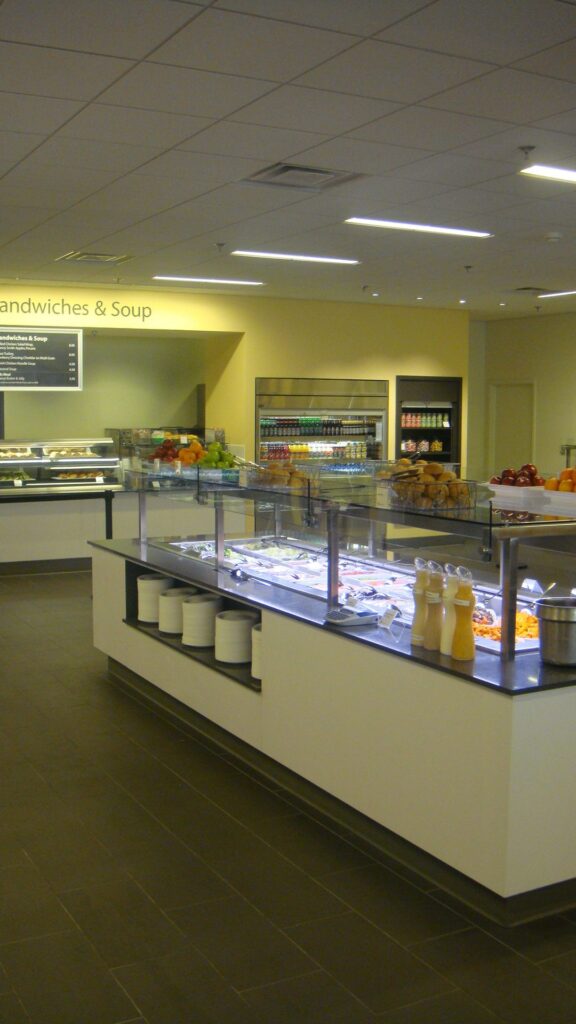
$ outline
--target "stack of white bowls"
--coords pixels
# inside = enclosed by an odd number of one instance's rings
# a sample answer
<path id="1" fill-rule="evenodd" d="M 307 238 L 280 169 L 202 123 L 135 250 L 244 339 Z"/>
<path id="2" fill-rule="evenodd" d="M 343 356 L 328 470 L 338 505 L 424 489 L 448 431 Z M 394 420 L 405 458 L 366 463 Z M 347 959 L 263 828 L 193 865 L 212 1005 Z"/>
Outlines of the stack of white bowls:
<path id="1" fill-rule="evenodd" d="M 157 623 L 159 618 L 159 602 L 160 594 L 175 586 L 175 580 L 157 573 L 147 573 L 139 576 L 137 580 L 138 608 L 138 621 L 146 623 Z"/>
<path id="2" fill-rule="evenodd" d="M 183 619 L 182 606 L 186 598 L 197 593 L 197 588 L 193 587 L 174 587 L 162 592 L 159 597 L 159 612 L 158 627 L 160 632 L 177 635 L 183 633 Z"/>
<path id="3" fill-rule="evenodd" d="M 259 619 L 258 613 L 247 610 L 231 610 L 221 612 L 216 616 L 215 648 L 215 660 L 230 663 L 246 663 L 251 661 L 252 649 L 252 628 Z"/>
<path id="4" fill-rule="evenodd" d="M 186 597 L 182 605 L 183 625 L 182 645 L 197 647 L 212 647 L 215 643 L 215 629 L 216 617 L 223 607 L 223 599 L 214 594 L 208 593 L 202 593 Z"/>
<path id="5" fill-rule="evenodd" d="M 252 648 L 251 673 L 252 677 L 258 680 L 262 680 L 261 653 L 262 628 L 261 623 L 257 623 L 252 628 Z"/>

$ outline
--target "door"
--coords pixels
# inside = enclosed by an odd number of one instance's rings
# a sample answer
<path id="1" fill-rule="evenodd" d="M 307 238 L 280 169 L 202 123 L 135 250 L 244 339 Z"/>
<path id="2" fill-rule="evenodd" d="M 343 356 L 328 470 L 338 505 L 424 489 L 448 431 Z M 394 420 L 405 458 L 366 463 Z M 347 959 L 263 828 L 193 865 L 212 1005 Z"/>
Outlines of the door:
<path id="1" fill-rule="evenodd" d="M 513 383 L 503 382 L 490 384 L 488 394 L 488 467 L 489 475 L 501 473 L 504 468 L 509 467 L 517 469 L 523 464 L 534 461 L 534 385 L 530 382 Z"/>

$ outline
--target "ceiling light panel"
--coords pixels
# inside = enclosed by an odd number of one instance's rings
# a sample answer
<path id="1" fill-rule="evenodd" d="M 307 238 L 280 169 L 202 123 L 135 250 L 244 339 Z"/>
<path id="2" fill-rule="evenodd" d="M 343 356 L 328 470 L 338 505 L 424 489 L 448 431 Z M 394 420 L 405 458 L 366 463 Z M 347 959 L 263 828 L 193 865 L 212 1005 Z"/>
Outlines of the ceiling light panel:
<path id="1" fill-rule="evenodd" d="M 231 255 L 243 256 L 246 257 L 284 261 L 305 262 L 328 264 L 357 265 L 361 261 L 354 259 L 337 258 L 302 254 L 294 254 L 271 252 L 244 250 L 233 250 Z"/>
<path id="2" fill-rule="evenodd" d="M 576 170 L 572 170 L 558 167 L 537 164 L 533 164 L 528 167 L 521 169 L 520 173 L 525 175 L 557 181 L 576 184 Z"/>
<path id="3" fill-rule="evenodd" d="M 346 223 L 363 226 L 395 230 L 419 232 L 430 234 L 483 238 L 494 237 L 488 232 L 483 232 L 469 229 L 430 225 L 405 222 L 356 217 L 346 218 Z"/>
<path id="4" fill-rule="evenodd" d="M 223 285 L 240 286 L 263 286 L 265 282 L 261 281 L 242 280 L 219 278 L 190 277 L 182 276 L 159 275 L 154 275 L 154 280 L 165 281 Z"/>

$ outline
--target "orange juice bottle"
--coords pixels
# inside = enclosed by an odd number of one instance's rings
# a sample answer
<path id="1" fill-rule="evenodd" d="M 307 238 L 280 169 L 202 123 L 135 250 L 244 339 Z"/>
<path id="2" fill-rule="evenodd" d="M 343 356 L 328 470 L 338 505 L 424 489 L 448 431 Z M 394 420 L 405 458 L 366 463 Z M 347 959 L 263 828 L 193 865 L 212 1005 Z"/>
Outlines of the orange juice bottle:
<path id="1" fill-rule="evenodd" d="M 427 565 L 428 573 L 428 583 L 425 593 L 425 599 L 427 611 L 423 645 L 426 650 L 433 651 L 438 651 L 440 647 L 440 642 L 442 622 L 442 596 L 444 580 L 442 566 L 437 562 L 429 561 Z"/>
<path id="2" fill-rule="evenodd" d="M 440 653 L 450 656 L 452 651 L 452 644 L 455 622 L 454 598 L 460 582 L 456 567 L 450 564 L 446 564 L 445 568 L 446 580 L 443 595 L 443 615 L 440 644 Z"/>
<path id="3" fill-rule="evenodd" d="M 425 594 L 428 584 L 429 575 L 426 561 L 421 558 L 415 558 L 415 582 L 413 587 L 414 607 L 415 605 L 411 634 L 411 644 L 414 646 L 422 646 L 424 642 L 424 636 L 427 614 L 427 608 Z"/>
<path id="4" fill-rule="evenodd" d="M 455 621 L 451 655 L 454 660 L 469 661 L 473 660 L 475 652 L 475 640 L 472 623 L 472 618 L 475 602 L 472 586 L 472 577 L 469 571 L 459 566 L 458 573 L 460 581 L 454 599 Z"/>

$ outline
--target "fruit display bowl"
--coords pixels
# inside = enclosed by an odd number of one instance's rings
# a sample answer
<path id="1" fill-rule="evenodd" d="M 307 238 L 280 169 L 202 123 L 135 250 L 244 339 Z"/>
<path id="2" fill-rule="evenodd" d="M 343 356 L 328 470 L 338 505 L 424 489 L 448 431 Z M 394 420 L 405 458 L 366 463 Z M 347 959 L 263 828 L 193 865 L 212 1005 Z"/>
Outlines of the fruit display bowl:
<path id="1" fill-rule="evenodd" d="M 542 504 L 544 493 L 544 486 L 517 487 L 510 485 L 488 483 L 485 485 L 493 495 L 492 500 L 495 507 L 502 507 L 510 509 L 533 509 Z"/>

